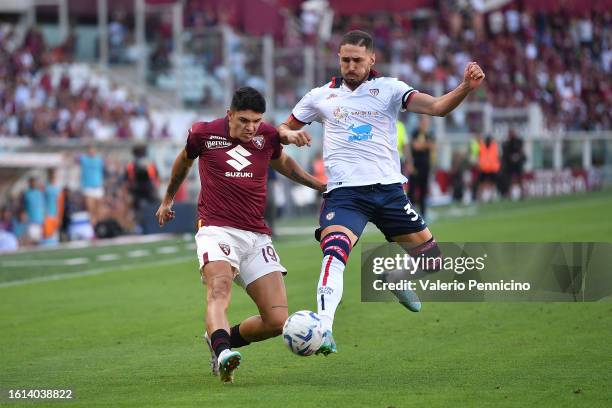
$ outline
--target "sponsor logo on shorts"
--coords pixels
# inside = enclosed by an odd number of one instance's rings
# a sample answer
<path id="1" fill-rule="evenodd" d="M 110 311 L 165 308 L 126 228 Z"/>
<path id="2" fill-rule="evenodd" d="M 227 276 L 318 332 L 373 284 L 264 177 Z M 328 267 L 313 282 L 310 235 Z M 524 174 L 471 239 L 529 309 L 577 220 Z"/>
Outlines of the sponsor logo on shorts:
<path id="1" fill-rule="evenodd" d="M 255 146 L 260 150 L 263 149 L 263 148 L 265 144 L 265 140 L 264 136 L 260 135 L 256 135 L 258 136 L 253 137 L 252 141 Z"/>
<path id="2" fill-rule="evenodd" d="M 333 211 L 326 214 L 326 220 L 330 221 L 331 220 L 334 218 L 335 214 L 335 212 Z"/>
<path id="3" fill-rule="evenodd" d="M 231 247 L 228 244 L 224 243 L 218 243 L 219 246 L 223 253 L 227 256 L 229 256 L 231 251 Z"/>
<path id="4" fill-rule="evenodd" d="M 334 291 L 331 287 L 325 286 L 318 288 L 318 294 L 321 295 L 321 294 L 326 295 L 331 295 Z"/>

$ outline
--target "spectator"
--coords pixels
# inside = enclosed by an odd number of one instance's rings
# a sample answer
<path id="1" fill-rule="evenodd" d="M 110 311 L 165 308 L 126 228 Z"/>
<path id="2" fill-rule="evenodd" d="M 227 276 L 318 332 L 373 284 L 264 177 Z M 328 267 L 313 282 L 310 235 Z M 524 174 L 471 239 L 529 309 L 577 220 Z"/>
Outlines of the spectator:
<path id="1" fill-rule="evenodd" d="M 523 168 L 526 158 L 523 148 L 523 141 L 516 133 L 515 129 L 509 129 L 508 138 L 504 143 L 502 149 L 502 168 L 504 191 L 504 195 L 509 195 L 514 201 L 522 197 L 522 180 Z"/>
<path id="2" fill-rule="evenodd" d="M 104 161 L 101 155 L 97 153 L 94 147 L 90 146 L 86 154 L 80 155 L 79 160 L 81 171 L 81 188 L 85 198 L 85 205 L 86 209 L 89 214 L 89 219 L 94 226 L 97 222 L 104 193 Z"/>
<path id="3" fill-rule="evenodd" d="M 61 189 L 57 183 L 55 170 L 51 169 L 48 172 L 47 183 L 44 190 L 45 202 L 45 216 L 43 234 L 46 242 L 51 243 L 55 243 L 59 241 L 59 230 L 60 213 L 59 209 L 63 207 L 60 199 Z"/>
<path id="4" fill-rule="evenodd" d="M 420 118 L 418 128 L 413 131 L 409 146 L 406 150 L 408 154 L 406 159 L 407 167 L 407 174 L 409 175 L 408 194 L 410 201 L 419 205 L 420 214 L 425 218 L 426 212 L 427 197 L 429 192 L 429 180 L 431 169 L 431 163 L 436 161 L 432 158 L 435 154 L 435 143 L 433 135 L 429 128 L 430 124 L 430 118 L 423 114 Z"/>
<path id="5" fill-rule="evenodd" d="M 27 235 L 28 241 L 35 244 L 41 241 L 43 237 L 43 226 L 45 215 L 45 201 L 44 194 L 36 178 L 30 177 L 28 183 L 28 189 L 23 194 L 23 207 L 27 215 Z"/>
<path id="6" fill-rule="evenodd" d="M 157 169 L 153 163 L 147 157 L 147 150 L 145 146 L 136 146 L 133 150 L 133 160 L 127 165 L 125 178 L 127 182 L 129 191 L 132 197 L 133 208 L 137 224 L 141 229 L 143 224 L 145 215 L 142 211 L 150 204 L 155 204 L 158 200 L 158 195 L 159 177 Z"/>
<path id="7" fill-rule="evenodd" d="M 496 142 L 491 136 L 487 136 L 484 141 L 481 141 L 479 147 L 479 159 L 478 163 L 479 171 L 479 175 L 478 196 L 480 200 L 487 202 L 493 200 L 497 197 L 497 189 L 498 175 L 500 168 L 500 162 L 497 142 Z"/>

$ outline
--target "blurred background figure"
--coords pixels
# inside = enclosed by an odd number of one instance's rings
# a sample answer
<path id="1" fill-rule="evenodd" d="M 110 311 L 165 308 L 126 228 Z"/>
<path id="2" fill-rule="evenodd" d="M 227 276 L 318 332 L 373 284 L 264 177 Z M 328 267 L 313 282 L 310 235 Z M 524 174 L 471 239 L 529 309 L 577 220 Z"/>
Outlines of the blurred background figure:
<path id="1" fill-rule="evenodd" d="M 479 200 L 486 202 L 496 200 L 498 196 L 497 191 L 498 175 L 501 166 L 500 161 L 497 142 L 490 136 L 487 136 L 484 140 L 480 142 L 479 149 L 479 158 L 478 162 L 479 176 L 478 191 L 477 196 Z"/>
<path id="2" fill-rule="evenodd" d="M 411 202 L 419 205 L 419 211 L 423 218 L 426 218 L 427 199 L 429 192 L 429 180 L 432 167 L 431 163 L 435 161 L 435 143 L 433 134 L 430 130 L 430 118 L 425 115 L 420 115 L 418 128 L 413 131 L 408 147 L 406 159 L 407 173 L 409 178 L 408 187 L 408 195 Z"/>
<path id="3" fill-rule="evenodd" d="M 523 167 L 526 160 L 525 154 L 523 148 L 523 140 L 519 137 L 514 129 L 509 129 L 507 140 L 503 143 L 502 150 L 502 193 L 504 197 L 508 197 L 513 200 L 519 200 L 522 196 L 522 181 Z"/>
<path id="4" fill-rule="evenodd" d="M 30 177 L 28 183 L 28 188 L 23 194 L 23 207 L 27 216 L 27 222 L 22 217 L 21 222 L 25 221 L 27 224 L 27 229 L 26 231 L 28 243 L 37 244 L 43 239 L 43 226 L 45 218 L 45 199 L 42 187 L 37 179 L 33 177 Z"/>
<path id="5" fill-rule="evenodd" d="M 143 217 L 148 216 L 142 212 L 149 205 L 157 204 L 158 198 L 158 189 L 160 181 L 158 171 L 155 165 L 147 156 L 147 149 L 145 145 L 134 146 L 132 152 L 133 160 L 127 164 L 125 172 L 125 180 L 127 181 L 128 189 L 131 195 L 133 209 L 136 219 L 136 226 L 142 232 Z"/>
<path id="6" fill-rule="evenodd" d="M 59 230 L 63 207 L 63 203 L 62 190 L 57 181 L 56 176 L 56 171 L 53 169 L 49 169 L 47 175 L 47 181 L 44 190 L 45 214 L 43 233 L 44 240 L 46 244 L 54 244 L 59 242 Z"/>
<path id="7" fill-rule="evenodd" d="M 95 225 L 98 219 L 100 208 L 104 194 L 104 160 L 101 154 L 97 153 L 93 146 L 88 146 L 87 153 L 80 156 L 79 160 L 81 171 L 81 187 L 85 200 L 85 206 L 92 224 Z"/>

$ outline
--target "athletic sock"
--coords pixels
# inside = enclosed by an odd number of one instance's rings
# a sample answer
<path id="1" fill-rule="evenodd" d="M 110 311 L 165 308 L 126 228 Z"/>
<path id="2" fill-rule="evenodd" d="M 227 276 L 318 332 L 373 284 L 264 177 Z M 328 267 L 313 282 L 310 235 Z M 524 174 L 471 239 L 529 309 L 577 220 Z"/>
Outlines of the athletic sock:
<path id="1" fill-rule="evenodd" d="M 238 324 L 230 328 L 230 336 L 231 348 L 236 348 L 245 346 L 250 344 L 250 342 L 246 340 L 241 336 L 239 328 L 240 324 Z"/>
<path id="2" fill-rule="evenodd" d="M 212 333 L 210 338 L 212 347 L 216 355 L 219 356 L 221 352 L 227 349 L 231 349 L 231 343 L 229 333 L 223 329 L 219 329 Z"/>
<path id="3" fill-rule="evenodd" d="M 324 330 L 332 330 L 334 316 L 337 308 L 341 300 L 343 291 L 343 273 L 352 247 L 350 239 L 345 233 L 339 232 L 335 232 L 329 234 L 321 240 L 321 247 L 323 251 L 323 257 L 320 277 L 317 290 L 317 297 L 318 313 L 321 318 Z"/>

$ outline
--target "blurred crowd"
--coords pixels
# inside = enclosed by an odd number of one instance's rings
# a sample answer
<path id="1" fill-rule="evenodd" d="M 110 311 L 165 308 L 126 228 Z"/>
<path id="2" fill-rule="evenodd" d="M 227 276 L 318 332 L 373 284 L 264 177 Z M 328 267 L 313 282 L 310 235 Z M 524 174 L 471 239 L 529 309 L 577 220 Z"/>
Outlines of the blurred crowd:
<path id="1" fill-rule="evenodd" d="M 335 20 L 332 37 L 328 43 L 330 50 L 336 50 L 343 32 L 354 29 L 365 29 L 373 34 L 377 51 L 377 65 L 388 64 L 395 74 L 417 88 L 436 80 L 442 81 L 446 90 L 453 89 L 463 79 L 463 70 L 469 61 L 478 61 L 487 74 L 486 86 L 473 95 L 474 100 L 487 101 L 498 107 L 523 107 L 532 102 L 538 103 L 542 108 L 548 126 L 576 130 L 610 129 L 612 125 L 612 113 L 609 107 L 612 101 L 612 12 L 600 13 L 586 10 L 580 14 L 572 14 L 562 11 L 550 13 L 538 13 L 511 8 L 484 13 L 471 5 L 479 2 L 463 2 L 466 7 L 459 7 L 460 2 L 442 0 L 439 12 L 417 18 L 407 14 L 382 14 L 371 16 L 340 17 Z"/>
<path id="2" fill-rule="evenodd" d="M 146 101 L 133 99 L 124 89 L 111 84 L 108 78 L 95 74 L 87 66 L 71 63 L 72 47 L 59 47 L 50 49 L 46 46 L 41 32 L 36 28 L 30 29 L 22 43 L 18 42 L 13 25 L 0 26 L 0 136 L 29 136 L 37 140 L 52 138 L 87 138 L 100 140 L 116 138 L 123 139 L 144 139 L 153 134 L 152 126 Z"/>
<path id="3" fill-rule="evenodd" d="M 133 157 L 130 162 L 124 163 L 103 155 L 91 146 L 84 154 L 66 156 L 66 160 L 72 160 L 80 171 L 79 187 L 71 189 L 58 178 L 55 170 L 48 170 L 44 179 L 34 176 L 30 177 L 25 188 L 9 197 L 0 209 L 0 250 L 13 250 L 23 246 L 42 245 L 51 245 L 61 242 L 77 240 L 89 240 L 97 238 L 110 238 L 129 233 L 140 233 L 144 222 L 142 209 L 149 204 L 157 204 L 158 200 L 159 175 L 155 166 L 147 157 L 147 149 L 143 146 L 136 146 L 133 150 Z"/>
<path id="4" fill-rule="evenodd" d="M 560 10 L 553 12 L 536 12 L 511 6 L 485 13 L 480 1 L 439 1 L 439 8 L 425 13 L 373 13 L 366 15 L 334 16 L 331 35 L 320 42 L 327 50 L 326 69 L 331 76 L 337 68 L 336 52 L 343 33 L 353 29 L 363 29 L 373 34 L 377 51 L 377 65 L 388 69 L 384 74 L 397 76 L 418 88 L 428 91 L 433 81 L 442 81 L 446 90 L 454 88 L 461 81 L 465 65 L 472 60 L 478 61 L 485 70 L 489 79 L 486 84 L 473 98 L 501 107 L 523 107 L 532 102 L 540 104 L 549 127 L 560 127 L 571 130 L 611 129 L 612 115 L 609 108 L 612 98 L 612 11 L 601 13 L 586 9 L 579 14 Z M 300 49 L 306 44 L 316 44 L 317 33 L 327 17 L 323 7 L 306 7 L 303 2 L 301 7 L 282 11 L 286 20 L 282 37 L 277 39 L 277 47 L 293 50 Z M 275 61 L 276 107 L 290 108 L 304 92 L 298 79 L 303 70 L 301 54 L 289 53 Z M 189 1 L 186 10 L 186 26 L 195 30 L 223 23 L 237 25 L 230 9 L 217 9 L 209 3 Z M 249 77 L 244 80 L 238 76 L 238 82 L 262 82 L 261 74 L 257 72 L 261 54 L 242 43 L 232 47 Z"/>

